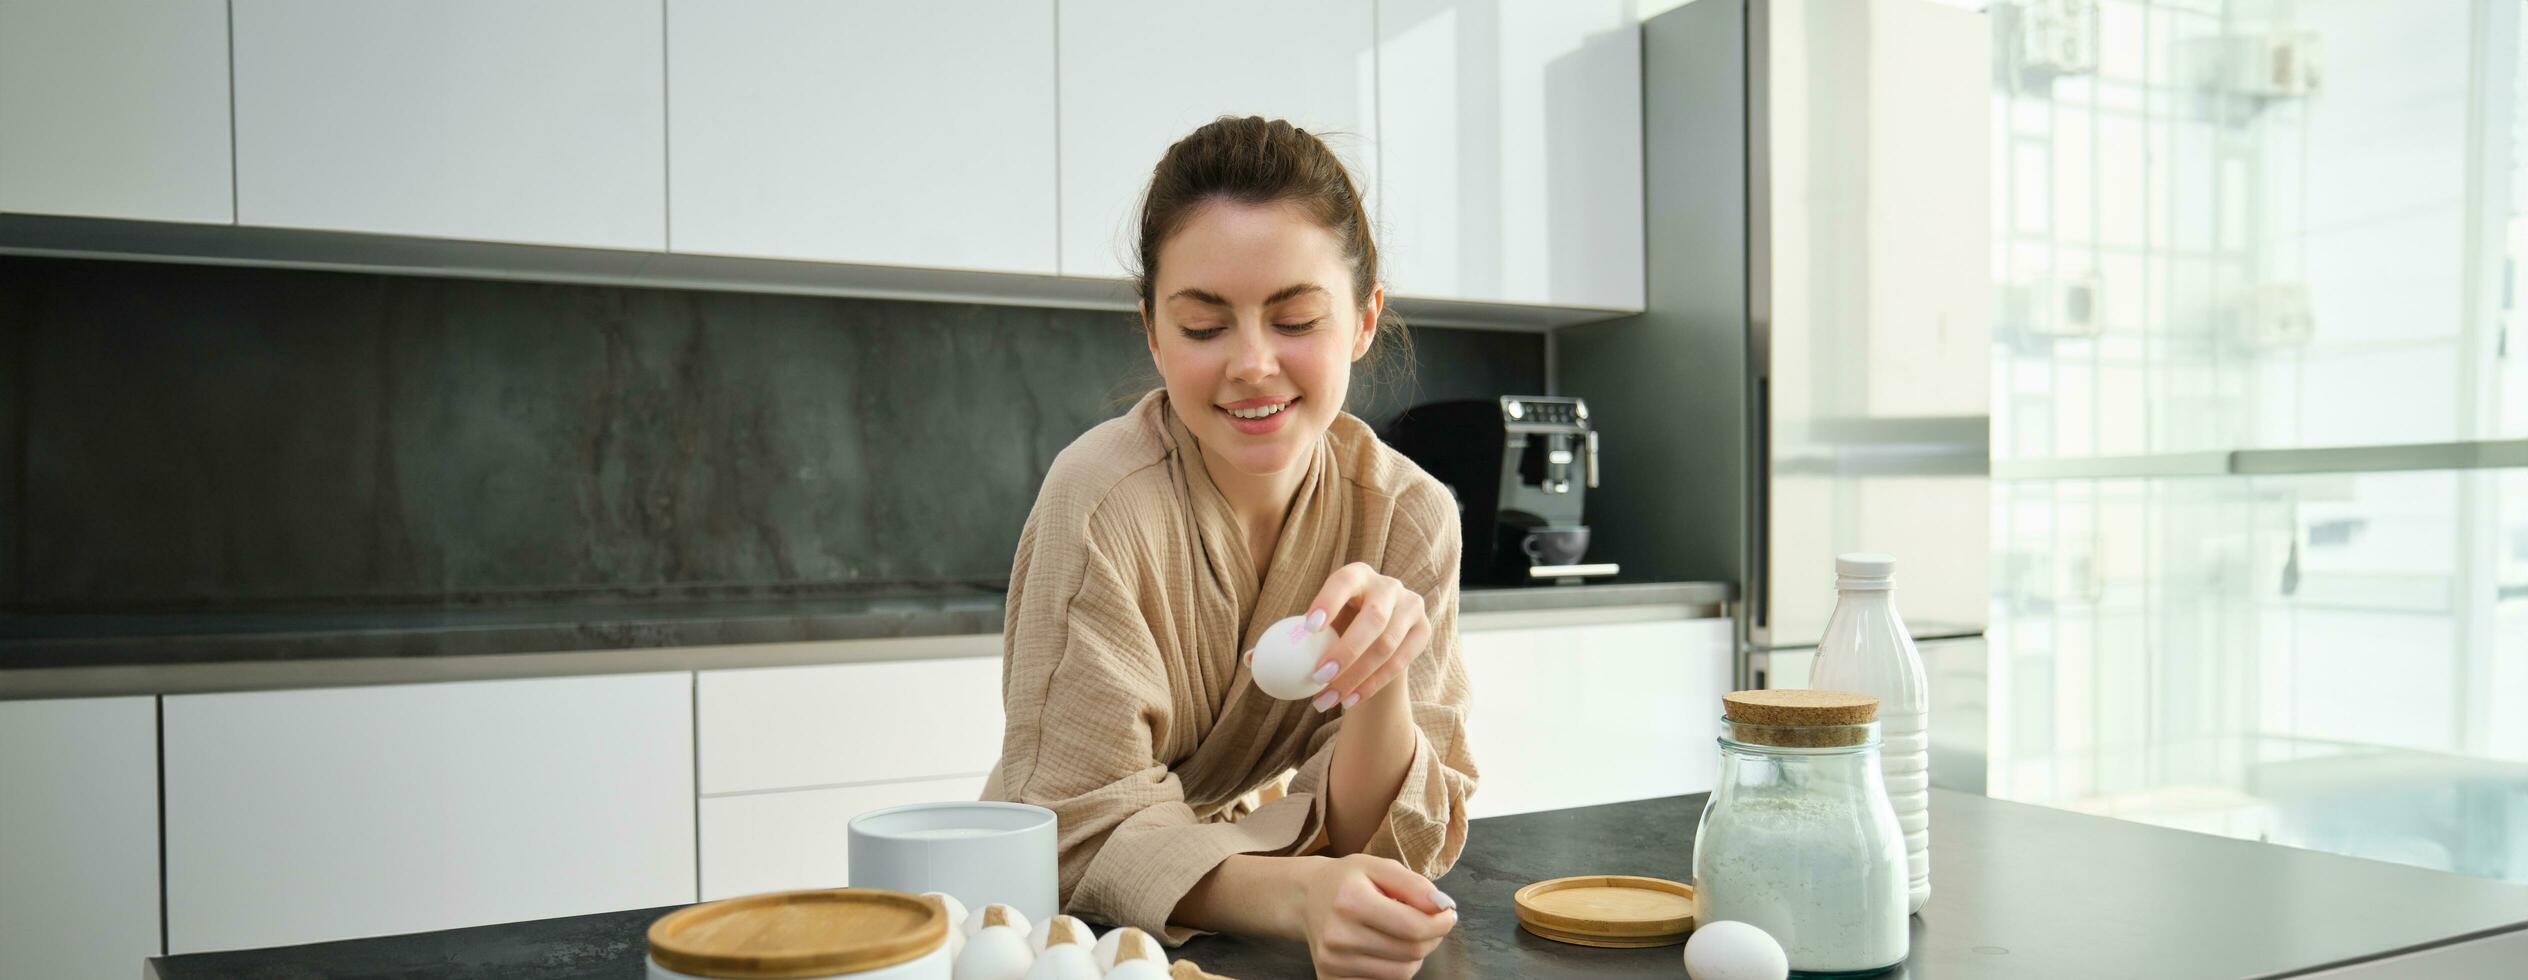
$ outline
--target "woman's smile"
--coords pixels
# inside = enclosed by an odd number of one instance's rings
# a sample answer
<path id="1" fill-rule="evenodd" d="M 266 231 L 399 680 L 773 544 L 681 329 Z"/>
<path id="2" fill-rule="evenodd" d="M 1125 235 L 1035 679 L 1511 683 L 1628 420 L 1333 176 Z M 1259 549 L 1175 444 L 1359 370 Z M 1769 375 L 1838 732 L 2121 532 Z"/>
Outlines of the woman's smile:
<path id="1" fill-rule="evenodd" d="M 1296 396 L 1278 396 L 1250 399 L 1214 406 L 1227 420 L 1231 427 L 1242 434 L 1257 436 L 1272 434 L 1286 424 L 1290 408 L 1300 399 Z"/>

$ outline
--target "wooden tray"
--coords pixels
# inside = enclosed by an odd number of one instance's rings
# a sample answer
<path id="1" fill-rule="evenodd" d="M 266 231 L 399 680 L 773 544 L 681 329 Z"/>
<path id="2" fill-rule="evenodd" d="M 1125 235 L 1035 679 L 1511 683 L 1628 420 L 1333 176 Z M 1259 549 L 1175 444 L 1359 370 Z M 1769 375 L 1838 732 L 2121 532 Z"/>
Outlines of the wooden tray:
<path id="1" fill-rule="evenodd" d="M 1692 887 L 1663 879 L 1635 876 L 1599 875 L 1561 878 L 1537 882 L 1519 889 L 1514 896 L 1515 911 L 1524 929 L 1543 938 L 1571 944 L 1613 948 L 1656 947 L 1683 942 L 1694 927 Z"/>

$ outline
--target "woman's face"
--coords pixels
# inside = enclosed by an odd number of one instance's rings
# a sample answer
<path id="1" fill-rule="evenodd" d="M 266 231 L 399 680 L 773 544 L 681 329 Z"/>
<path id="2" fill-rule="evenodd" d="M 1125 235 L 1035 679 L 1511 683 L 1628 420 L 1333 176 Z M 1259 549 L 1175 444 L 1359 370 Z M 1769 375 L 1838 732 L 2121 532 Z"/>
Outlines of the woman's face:
<path id="1" fill-rule="evenodd" d="M 1369 351 L 1384 288 L 1374 289 L 1365 309 L 1354 304 L 1350 267 L 1335 234 L 1288 204 L 1252 205 L 1218 202 L 1202 205 L 1160 249 L 1151 307 L 1143 310 L 1150 350 L 1176 411 L 1208 452 L 1245 474 L 1260 476 L 1282 472 L 1304 458 L 1344 405 L 1351 364 Z"/>

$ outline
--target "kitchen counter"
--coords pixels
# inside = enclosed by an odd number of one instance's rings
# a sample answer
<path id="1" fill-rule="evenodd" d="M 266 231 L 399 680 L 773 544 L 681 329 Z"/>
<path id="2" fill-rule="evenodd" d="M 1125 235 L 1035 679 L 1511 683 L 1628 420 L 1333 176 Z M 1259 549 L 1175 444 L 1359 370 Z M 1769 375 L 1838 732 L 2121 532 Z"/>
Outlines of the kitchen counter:
<path id="1" fill-rule="evenodd" d="M 1006 595 L 991 584 L 919 588 L 871 588 L 783 600 L 684 600 L 463 608 L 353 608 L 296 612 L 0 615 L 0 700 L 235 690 L 853 662 L 996 654 Z M 1723 616 L 1735 590 L 1725 583 L 1631 583 L 1466 590 L 1459 601 L 1463 628 L 1495 628 L 1600 619 Z"/>
<path id="2" fill-rule="evenodd" d="M 2422 949 L 2528 940 L 2528 888 L 2272 845 L 2238 841 L 1934 789 L 1933 794 L 1933 898 L 1912 924 L 1912 956 L 1891 978 L 2188 978 L 2280 977 Z M 1511 893 L 1531 881 L 1582 873 L 1636 873 L 1685 880 L 1703 795 L 1695 795 L 1475 820 L 1465 854 L 1440 885 L 1461 904 L 1461 925 L 1427 961 L 1422 976 L 1454 978 L 1682 977 L 1678 948 L 1600 949 L 1557 944 L 1522 932 L 1512 912 Z M 642 977 L 647 924 L 671 909 L 656 908 L 353 941 L 152 959 L 157 978 L 386 978 L 451 976 L 559 980 Z M 1293 944 L 1206 935 L 1174 952 L 1214 972 L 1247 980 L 1310 976 L 1305 950 Z"/>

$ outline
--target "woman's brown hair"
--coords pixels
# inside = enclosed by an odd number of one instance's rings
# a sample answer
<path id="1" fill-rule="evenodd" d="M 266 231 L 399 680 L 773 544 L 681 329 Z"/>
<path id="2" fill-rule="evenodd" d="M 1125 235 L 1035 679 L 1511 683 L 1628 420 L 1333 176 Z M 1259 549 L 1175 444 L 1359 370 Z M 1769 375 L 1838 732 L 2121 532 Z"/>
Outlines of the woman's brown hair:
<path id="1" fill-rule="evenodd" d="M 1363 309 L 1379 280 L 1379 257 L 1361 195 L 1341 161 L 1321 138 L 1278 118 L 1221 116 L 1171 145 L 1154 169 L 1140 214 L 1135 287 L 1144 312 L 1156 309 L 1154 292 L 1161 248 L 1200 207 L 1216 202 L 1256 205 L 1296 204 L 1309 218 L 1334 233 L 1352 270 L 1353 310 Z M 1409 373 L 1412 362 L 1410 341 L 1399 318 L 1383 309 L 1362 372 L 1373 383 L 1392 373 Z"/>

